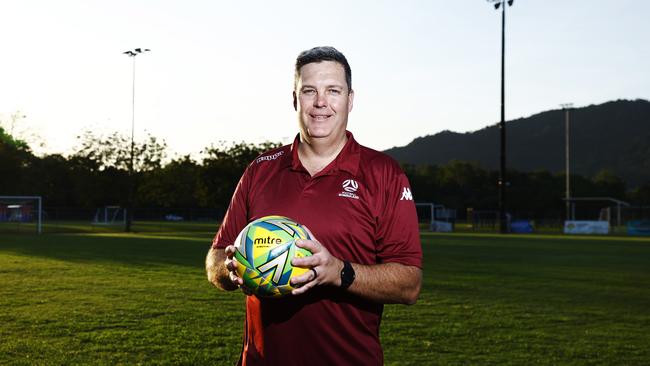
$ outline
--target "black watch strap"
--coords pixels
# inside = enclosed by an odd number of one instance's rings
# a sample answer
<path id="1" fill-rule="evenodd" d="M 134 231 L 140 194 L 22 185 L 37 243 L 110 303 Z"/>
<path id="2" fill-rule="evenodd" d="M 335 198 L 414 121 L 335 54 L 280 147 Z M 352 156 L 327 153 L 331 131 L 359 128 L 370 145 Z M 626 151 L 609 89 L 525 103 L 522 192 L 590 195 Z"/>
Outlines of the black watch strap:
<path id="1" fill-rule="evenodd" d="M 354 281 L 356 276 L 353 268 L 349 261 L 343 261 L 344 266 L 343 267 L 340 274 L 341 278 L 341 283 L 340 288 L 343 289 L 347 289 Z"/>

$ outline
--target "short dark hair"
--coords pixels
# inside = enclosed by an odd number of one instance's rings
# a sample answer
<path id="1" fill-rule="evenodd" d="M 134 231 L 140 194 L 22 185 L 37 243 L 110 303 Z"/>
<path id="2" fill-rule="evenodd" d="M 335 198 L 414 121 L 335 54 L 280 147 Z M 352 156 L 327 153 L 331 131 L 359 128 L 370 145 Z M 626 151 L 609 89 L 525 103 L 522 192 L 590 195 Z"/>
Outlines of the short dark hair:
<path id="1" fill-rule="evenodd" d="M 297 82 L 300 77 L 300 71 L 303 66 L 310 63 L 316 63 L 324 61 L 333 61 L 338 63 L 344 68 L 346 80 L 348 88 L 348 92 L 352 92 L 351 75 L 351 68 L 345 56 L 339 51 L 333 47 L 329 46 L 323 46 L 319 47 L 316 47 L 302 52 L 298 55 L 295 66 L 294 89 L 295 90 L 297 86 Z"/>

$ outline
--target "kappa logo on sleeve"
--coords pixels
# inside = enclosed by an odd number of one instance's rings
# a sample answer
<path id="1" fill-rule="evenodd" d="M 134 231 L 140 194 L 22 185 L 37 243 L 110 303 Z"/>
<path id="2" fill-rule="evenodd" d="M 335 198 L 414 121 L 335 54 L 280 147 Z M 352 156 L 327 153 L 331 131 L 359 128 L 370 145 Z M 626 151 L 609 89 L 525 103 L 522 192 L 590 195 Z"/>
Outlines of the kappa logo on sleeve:
<path id="1" fill-rule="evenodd" d="M 401 196 L 400 201 L 403 200 L 413 200 L 413 197 L 411 191 L 408 187 L 404 187 Z"/>
<path id="2" fill-rule="evenodd" d="M 284 154 L 284 151 L 280 151 L 276 153 L 271 155 L 262 156 L 256 159 L 256 163 L 258 164 L 263 161 L 267 161 L 276 160 L 276 159 Z"/>

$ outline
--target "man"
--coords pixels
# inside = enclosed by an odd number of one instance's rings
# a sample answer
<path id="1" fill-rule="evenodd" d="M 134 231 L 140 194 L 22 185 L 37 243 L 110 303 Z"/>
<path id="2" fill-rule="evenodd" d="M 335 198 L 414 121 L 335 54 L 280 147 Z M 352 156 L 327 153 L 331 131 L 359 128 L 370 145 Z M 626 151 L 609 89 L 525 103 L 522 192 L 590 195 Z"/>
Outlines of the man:
<path id="1" fill-rule="evenodd" d="M 238 184 L 225 217 L 206 259 L 206 268 L 210 282 L 223 290 L 235 290 L 244 284 L 234 271 L 234 241 L 241 229 L 252 220 L 269 215 L 283 215 L 296 220 L 310 229 L 316 240 L 299 240 L 297 245 L 310 250 L 313 256 L 292 259 L 292 265 L 313 269 L 291 280 L 296 288 L 289 297 L 278 299 L 262 299 L 249 295 L 246 300 L 246 317 L 243 349 L 239 363 L 245 365 L 383 365 L 383 354 L 379 339 L 379 326 L 384 303 L 415 304 L 421 285 L 421 249 L 415 208 L 407 178 L 394 160 L 381 153 L 359 145 L 347 129 L 348 113 L 352 110 L 354 93 L 351 86 L 351 69 L 344 55 L 332 47 L 318 47 L 301 53 L 296 60 L 293 103 L 298 115 L 300 132 L 293 143 L 263 154 L 249 165 Z"/>

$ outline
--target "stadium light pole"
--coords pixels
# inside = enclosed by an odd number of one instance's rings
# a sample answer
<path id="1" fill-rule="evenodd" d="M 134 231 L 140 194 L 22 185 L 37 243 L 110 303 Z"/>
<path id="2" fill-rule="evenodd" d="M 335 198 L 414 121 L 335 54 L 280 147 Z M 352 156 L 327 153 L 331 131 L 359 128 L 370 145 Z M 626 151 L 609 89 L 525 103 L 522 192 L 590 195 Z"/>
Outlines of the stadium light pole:
<path id="1" fill-rule="evenodd" d="M 506 212 L 506 134 L 505 111 L 505 15 L 506 3 L 511 7 L 514 0 L 487 0 L 493 4 L 496 10 L 501 9 L 502 16 L 501 53 L 501 119 L 499 124 L 500 132 L 500 164 L 498 185 L 499 189 L 499 229 L 500 233 L 504 234 L 508 232 Z"/>
<path id="2" fill-rule="evenodd" d="M 122 53 L 125 54 L 133 59 L 132 66 L 132 109 L 131 138 L 130 151 L 129 174 L 129 194 L 127 206 L 125 229 L 126 232 L 130 232 L 132 227 L 134 200 L 134 187 L 135 183 L 134 170 L 134 143 L 135 109 L 135 87 L 136 65 L 136 56 L 143 53 L 152 51 L 150 49 L 137 48 L 125 51 Z"/>
<path id="3" fill-rule="evenodd" d="M 566 212 L 566 220 L 571 220 L 571 214 L 570 209 L 571 205 L 570 200 L 571 197 L 570 192 L 570 111 L 574 105 L 571 103 L 564 103 L 560 105 L 565 112 L 565 190 Z"/>

